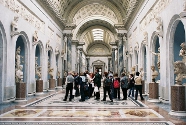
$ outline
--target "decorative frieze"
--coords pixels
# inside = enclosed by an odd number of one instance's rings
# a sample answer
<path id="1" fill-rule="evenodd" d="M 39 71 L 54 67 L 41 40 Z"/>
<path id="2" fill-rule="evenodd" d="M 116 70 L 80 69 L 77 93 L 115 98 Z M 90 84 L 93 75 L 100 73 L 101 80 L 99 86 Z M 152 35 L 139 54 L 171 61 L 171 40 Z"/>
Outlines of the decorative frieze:
<path id="1" fill-rule="evenodd" d="M 42 31 L 44 34 L 44 25 L 45 23 L 36 15 L 32 12 L 22 3 L 18 0 L 0 0 L 0 4 L 4 5 L 6 7 L 12 11 L 17 15 L 22 18 L 30 24 L 39 31 Z"/>
<path id="2" fill-rule="evenodd" d="M 146 28 L 151 22 L 155 20 L 155 17 L 156 19 L 158 14 L 159 16 L 159 13 L 167 7 L 171 1 L 172 0 L 160 0 L 150 9 L 148 10 L 150 10 L 140 23 L 140 29 L 142 32 L 145 28 L 146 30 Z"/>

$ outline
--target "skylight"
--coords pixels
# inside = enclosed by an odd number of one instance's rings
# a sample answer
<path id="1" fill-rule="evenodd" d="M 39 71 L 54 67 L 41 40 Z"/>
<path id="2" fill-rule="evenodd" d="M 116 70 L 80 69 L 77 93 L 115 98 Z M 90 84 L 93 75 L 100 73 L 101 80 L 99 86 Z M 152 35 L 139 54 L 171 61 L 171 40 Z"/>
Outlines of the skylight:
<path id="1" fill-rule="evenodd" d="M 103 41 L 103 30 L 101 29 L 93 29 L 92 31 L 94 39 L 94 41 L 99 40 Z"/>

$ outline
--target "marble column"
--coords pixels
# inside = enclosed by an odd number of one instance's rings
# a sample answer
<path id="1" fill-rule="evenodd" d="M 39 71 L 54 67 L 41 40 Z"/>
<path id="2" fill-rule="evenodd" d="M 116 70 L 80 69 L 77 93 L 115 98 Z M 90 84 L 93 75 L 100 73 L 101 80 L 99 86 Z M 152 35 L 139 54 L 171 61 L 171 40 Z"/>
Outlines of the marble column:
<path id="1" fill-rule="evenodd" d="M 112 72 L 116 71 L 115 70 L 115 48 L 112 48 Z"/>
<path id="2" fill-rule="evenodd" d="M 90 64 L 90 58 L 88 57 L 86 58 L 87 66 L 87 70 L 90 71 L 89 66 L 90 66 L 89 62 Z"/>
<path id="3" fill-rule="evenodd" d="M 83 72 L 82 71 L 82 48 L 80 48 L 79 51 L 79 73 Z"/>
<path id="4" fill-rule="evenodd" d="M 124 34 L 120 33 L 118 33 L 118 40 L 119 38 L 118 43 L 118 75 L 120 76 L 123 71 L 124 65 L 123 59 L 124 61 L 123 56 L 123 40 Z"/>
<path id="5" fill-rule="evenodd" d="M 108 71 L 112 70 L 111 69 L 111 57 L 108 57 Z"/>
<path id="6" fill-rule="evenodd" d="M 67 38 L 67 70 L 70 71 L 72 70 L 72 34 L 65 34 L 65 35 Z"/>
<path id="7" fill-rule="evenodd" d="M 118 73 L 118 49 L 119 48 L 115 49 L 115 66 L 114 64 L 115 68 L 114 66 L 115 71 L 113 72 Z"/>

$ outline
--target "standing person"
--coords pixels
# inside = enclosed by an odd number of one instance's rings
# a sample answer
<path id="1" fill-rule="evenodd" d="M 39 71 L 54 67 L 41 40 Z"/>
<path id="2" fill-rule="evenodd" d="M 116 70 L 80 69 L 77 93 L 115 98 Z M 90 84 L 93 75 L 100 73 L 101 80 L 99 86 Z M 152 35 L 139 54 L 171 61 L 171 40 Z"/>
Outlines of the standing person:
<path id="1" fill-rule="evenodd" d="M 135 75 L 131 74 L 129 76 L 129 90 L 130 88 L 128 95 L 129 98 L 132 92 L 132 97 L 134 97 L 134 87 L 135 81 L 134 80 L 134 76 Z"/>
<path id="2" fill-rule="evenodd" d="M 111 93 L 111 89 L 112 81 L 113 81 L 111 76 L 109 79 L 108 74 L 107 72 L 103 73 L 105 74 L 105 79 L 103 80 L 104 92 L 104 96 L 102 101 L 106 101 L 106 92 L 108 92 L 109 97 L 111 101 L 112 103 L 113 101 Z"/>
<path id="3" fill-rule="evenodd" d="M 123 94 L 123 99 L 121 100 L 127 100 L 127 96 L 128 84 L 129 81 L 128 78 L 125 73 L 120 74 L 122 75 L 121 80 L 121 87 Z"/>
<path id="4" fill-rule="evenodd" d="M 81 99 L 78 101 L 82 102 L 85 101 L 85 94 L 84 90 L 85 82 L 86 77 L 85 77 L 84 73 L 80 73 L 80 82 L 79 83 L 80 87 L 80 91 Z"/>
<path id="5" fill-rule="evenodd" d="M 94 81 L 95 86 L 99 87 L 98 88 L 98 91 L 101 86 L 101 75 L 99 74 L 99 70 L 97 69 L 95 74 Z M 100 99 L 100 93 L 96 93 L 98 94 L 96 97 L 96 99 Z"/>
<path id="6" fill-rule="evenodd" d="M 89 85 L 89 97 L 93 97 L 92 96 L 94 89 L 93 76 L 94 76 L 93 73 L 89 73 L 89 81 L 88 79 Z"/>
<path id="7" fill-rule="evenodd" d="M 115 73 L 114 76 L 113 84 L 114 90 L 114 98 L 118 98 L 120 101 L 120 78 L 119 78 L 117 73 Z"/>
<path id="8" fill-rule="evenodd" d="M 67 99 L 69 91 L 70 91 L 70 96 L 69 101 L 73 100 L 72 99 L 72 91 L 73 87 L 74 77 L 72 76 L 72 72 L 68 72 L 68 76 L 66 78 L 66 90 L 65 99 L 64 97 L 63 101 L 67 101 Z"/>
<path id="9" fill-rule="evenodd" d="M 76 97 L 80 95 L 79 89 L 80 81 L 80 77 L 78 73 L 75 73 L 75 77 L 74 82 L 75 83 L 74 88 L 76 90 L 75 97 Z"/>
<path id="10" fill-rule="evenodd" d="M 141 100 L 145 100 L 144 99 L 142 95 L 142 80 L 141 76 L 138 75 L 141 73 L 137 72 L 136 71 L 135 84 L 136 91 L 135 96 L 135 100 L 137 100 L 138 94 L 138 90 L 141 98 Z"/>

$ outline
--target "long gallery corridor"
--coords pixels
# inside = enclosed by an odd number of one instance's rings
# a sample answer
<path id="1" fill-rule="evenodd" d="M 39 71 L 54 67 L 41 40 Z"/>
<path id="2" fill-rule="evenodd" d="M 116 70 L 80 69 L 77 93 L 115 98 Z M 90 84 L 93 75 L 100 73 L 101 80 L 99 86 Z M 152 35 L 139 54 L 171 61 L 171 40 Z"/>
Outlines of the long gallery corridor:
<path id="1" fill-rule="evenodd" d="M 126 100 L 119 100 L 115 99 L 112 103 L 107 96 L 107 101 L 95 100 L 93 96 L 92 98 L 88 99 L 84 102 L 79 102 L 80 97 L 75 97 L 71 102 L 67 101 L 62 101 L 64 97 L 65 93 L 65 89 L 61 90 L 63 91 L 59 90 L 54 92 L 48 92 L 40 96 L 36 96 L 33 98 L 27 99 L 30 101 L 19 103 L 11 103 L 8 105 L 0 105 L 1 107 L 0 124 L 3 125 L 38 125 L 82 125 L 186 125 L 186 119 L 181 118 L 171 117 L 168 114 L 168 110 L 170 110 L 170 106 L 168 104 L 162 105 L 164 104 L 148 103 L 145 97 L 145 101 L 135 100 L 131 97 Z M 101 91 L 101 98 L 103 97 L 103 93 Z"/>
<path id="2" fill-rule="evenodd" d="M 0 125 L 70 125 L 175 125 L 186 125 L 186 0 L 0 0 Z M 88 97 L 94 86 L 100 87 L 101 83 L 102 78 L 101 98 L 97 92 L 97 101 L 93 97 L 85 100 L 84 95 Z M 76 91 L 76 96 L 70 101 L 65 98 L 65 89 L 72 92 L 73 87 Z M 103 96 L 103 86 L 105 87 L 104 91 L 111 92 L 114 99 L 108 97 L 105 102 Z M 132 93 L 136 90 L 135 98 L 128 97 L 126 101 L 128 87 Z M 120 90 L 121 100 L 115 99 Z M 142 100 L 135 99 L 139 93 Z M 102 83 L 105 76 L 107 82 Z M 117 86 L 114 87 L 114 79 Z M 89 84 L 89 88 L 88 86 L 83 84 Z"/>

